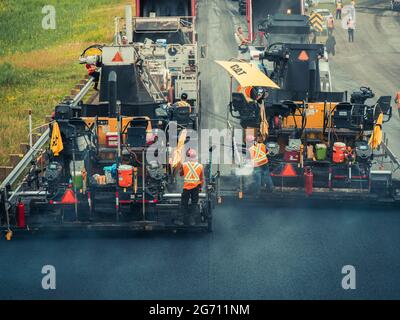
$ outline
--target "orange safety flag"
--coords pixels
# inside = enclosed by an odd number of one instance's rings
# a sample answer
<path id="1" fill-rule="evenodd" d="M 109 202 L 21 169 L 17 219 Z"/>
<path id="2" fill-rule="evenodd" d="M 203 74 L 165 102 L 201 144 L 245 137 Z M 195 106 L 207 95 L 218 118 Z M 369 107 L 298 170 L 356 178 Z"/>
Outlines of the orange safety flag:
<path id="1" fill-rule="evenodd" d="M 253 167 L 259 167 L 268 163 L 267 153 L 265 145 L 262 143 L 256 143 L 256 144 L 252 146 L 249 150 L 251 159 L 253 163 Z"/>
<path id="2" fill-rule="evenodd" d="M 373 130 L 373 132 L 370 138 L 368 143 L 371 147 L 373 150 L 378 148 L 379 146 L 382 142 L 382 129 L 383 117 L 383 113 L 380 113 L 377 120 Z"/>
<path id="3" fill-rule="evenodd" d="M 191 162 L 186 162 L 184 163 L 182 168 L 181 175 L 184 176 L 184 189 L 189 190 L 196 188 L 198 186 L 203 184 L 203 167 L 200 163 L 196 162 L 193 162 L 189 161 Z"/>
<path id="4" fill-rule="evenodd" d="M 281 173 L 281 176 L 288 177 L 296 177 L 297 175 L 296 171 L 295 170 L 292 165 L 288 163 L 289 164 L 286 164 Z"/>
<path id="5" fill-rule="evenodd" d="M 268 137 L 269 131 L 269 125 L 267 119 L 265 110 L 264 103 L 263 103 L 259 105 L 260 111 L 260 133 L 264 141 Z"/>
<path id="6" fill-rule="evenodd" d="M 59 153 L 64 149 L 60 131 L 59 126 L 57 122 L 54 122 L 52 132 L 50 144 L 50 148 L 54 155 L 55 156 L 59 156 Z"/>
<path id="7" fill-rule="evenodd" d="M 187 135 L 187 130 L 185 129 L 183 129 L 180 134 L 179 136 L 178 143 L 176 149 L 172 152 L 172 156 L 170 160 L 170 164 L 172 168 L 177 168 L 183 161 L 182 162 L 183 159 L 182 154 Z"/>

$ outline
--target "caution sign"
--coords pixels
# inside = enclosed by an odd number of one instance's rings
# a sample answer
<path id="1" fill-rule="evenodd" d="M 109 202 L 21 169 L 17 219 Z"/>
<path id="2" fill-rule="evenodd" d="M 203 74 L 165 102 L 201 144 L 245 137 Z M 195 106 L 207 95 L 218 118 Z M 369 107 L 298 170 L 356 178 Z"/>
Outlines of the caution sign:
<path id="1" fill-rule="evenodd" d="M 315 30 L 318 32 L 322 32 L 324 28 L 323 26 L 324 24 L 324 20 L 322 16 L 322 15 L 319 14 L 314 12 L 315 13 L 312 13 L 309 19 L 309 21 L 314 30 Z"/>

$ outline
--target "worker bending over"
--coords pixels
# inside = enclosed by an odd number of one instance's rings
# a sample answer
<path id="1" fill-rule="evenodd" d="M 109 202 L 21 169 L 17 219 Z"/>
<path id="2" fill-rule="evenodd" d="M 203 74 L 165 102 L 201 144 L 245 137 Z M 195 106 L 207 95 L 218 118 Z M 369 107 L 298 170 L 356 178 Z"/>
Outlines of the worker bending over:
<path id="1" fill-rule="evenodd" d="M 181 204 L 184 211 L 184 214 L 189 215 L 189 224 L 194 225 L 195 223 L 192 215 L 193 211 L 197 207 L 199 200 L 199 195 L 201 191 L 202 186 L 204 182 L 204 177 L 203 166 L 197 160 L 197 152 L 193 149 L 189 149 L 187 152 L 188 161 L 184 162 L 180 170 L 180 176 L 184 176 L 184 183 L 182 195 L 181 200 Z M 189 201 L 191 198 L 191 206 L 192 210 L 189 210 Z"/>
<path id="2" fill-rule="evenodd" d="M 268 192 L 273 192 L 273 183 L 272 179 L 270 175 L 268 160 L 268 153 L 265 144 L 260 141 L 255 140 L 254 136 L 250 135 L 246 139 L 247 145 L 250 146 L 248 151 L 249 151 L 250 158 L 254 169 L 254 173 L 256 180 L 257 191 L 257 196 L 259 196 L 261 192 L 261 187 L 266 187 Z"/>

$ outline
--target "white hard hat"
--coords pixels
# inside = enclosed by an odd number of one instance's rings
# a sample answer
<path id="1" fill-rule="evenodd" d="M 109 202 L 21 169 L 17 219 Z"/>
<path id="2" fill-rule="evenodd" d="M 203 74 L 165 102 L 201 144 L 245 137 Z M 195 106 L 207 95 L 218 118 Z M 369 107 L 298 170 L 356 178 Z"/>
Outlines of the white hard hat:
<path id="1" fill-rule="evenodd" d="M 254 135 L 250 134 L 249 133 L 246 137 L 246 142 L 249 143 L 249 144 L 254 142 L 255 140 L 255 139 Z"/>
<path id="2" fill-rule="evenodd" d="M 197 153 L 196 150 L 195 150 L 191 148 L 187 151 L 186 156 L 187 154 L 187 158 L 188 156 L 190 159 L 194 159 L 197 157 Z"/>

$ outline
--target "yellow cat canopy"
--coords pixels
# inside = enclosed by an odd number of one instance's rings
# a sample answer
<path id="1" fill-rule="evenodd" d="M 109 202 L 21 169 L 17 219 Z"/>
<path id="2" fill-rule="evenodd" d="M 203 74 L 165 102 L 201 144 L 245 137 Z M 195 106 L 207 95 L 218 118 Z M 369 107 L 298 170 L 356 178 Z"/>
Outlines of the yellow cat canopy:
<path id="1" fill-rule="evenodd" d="M 214 61 L 223 67 L 232 76 L 237 80 L 242 87 L 266 87 L 279 89 L 279 86 L 276 84 L 257 68 L 246 62 L 224 61 Z"/>

